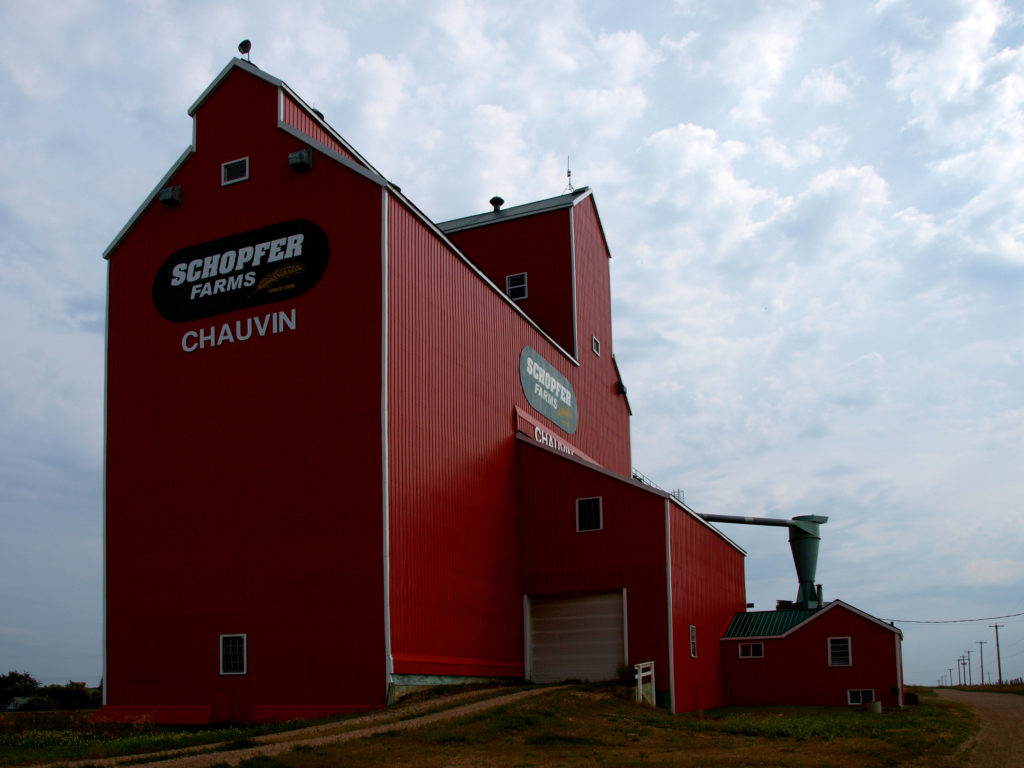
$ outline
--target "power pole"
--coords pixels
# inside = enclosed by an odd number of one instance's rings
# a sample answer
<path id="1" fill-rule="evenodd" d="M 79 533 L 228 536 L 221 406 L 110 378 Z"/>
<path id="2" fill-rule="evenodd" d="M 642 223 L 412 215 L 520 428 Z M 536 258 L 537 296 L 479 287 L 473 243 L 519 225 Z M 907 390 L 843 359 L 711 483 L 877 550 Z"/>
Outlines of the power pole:
<path id="1" fill-rule="evenodd" d="M 997 650 L 997 660 L 999 684 L 1002 685 L 1001 666 L 1001 658 L 999 644 L 999 638 L 998 629 L 1002 626 L 1006 625 L 988 625 L 995 629 L 995 633 Z"/>
<path id="2" fill-rule="evenodd" d="M 952 686 L 952 668 L 946 668 L 948 669 L 949 677 L 949 685 Z"/>
<path id="3" fill-rule="evenodd" d="M 963 686 L 963 667 L 964 657 L 960 656 L 957 660 L 958 666 L 958 685 Z"/>
<path id="4" fill-rule="evenodd" d="M 974 651 L 970 650 L 964 651 L 967 655 L 967 685 L 970 686 L 972 685 L 972 676 L 970 658 L 970 654 Z"/>
<path id="5" fill-rule="evenodd" d="M 983 652 L 983 646 L 988 641 L 976 641 L 979 646 L 980 669 L 981 675 L 981 684 L 984 685 L 985 681 L 984 673 Z"/>

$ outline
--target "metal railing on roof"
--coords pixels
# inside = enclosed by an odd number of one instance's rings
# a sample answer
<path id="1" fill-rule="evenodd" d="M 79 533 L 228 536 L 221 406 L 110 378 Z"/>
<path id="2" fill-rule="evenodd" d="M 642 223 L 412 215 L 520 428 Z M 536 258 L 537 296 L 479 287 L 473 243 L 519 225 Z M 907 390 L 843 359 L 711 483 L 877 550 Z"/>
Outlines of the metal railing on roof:
<path id="1" fill-rule="evenodd" d="M 680 503 L 685 504 L 684 497 L 684 489 L 675 489 L 670 492 L 665 489 L 634 467 L 632 470 L 632 478 L 644 484 L 670 494 L 673 497 L 677 499 Z"/>

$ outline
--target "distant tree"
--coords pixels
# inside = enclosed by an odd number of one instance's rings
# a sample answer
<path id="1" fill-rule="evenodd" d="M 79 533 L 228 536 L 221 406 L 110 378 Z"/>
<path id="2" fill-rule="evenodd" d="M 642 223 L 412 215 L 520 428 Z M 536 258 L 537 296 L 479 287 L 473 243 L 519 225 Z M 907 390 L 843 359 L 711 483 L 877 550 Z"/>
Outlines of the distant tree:
<path id="1" fill-rule="evenodd" d="M 90 692 L 84 682 L 69 681 L 66 686 L 53 685 L 45 687 L 45 695 L 57 703 L 57 709 L 80 709 L 89 708 L 91 704 Z"/>
<path id="2" fill-rule="evenodd" d="M 0 675 L 0 708 L 12 698 L 32 696 L 36 694 L 40 687 L 40 683 L 28 673 L 11 670 L 5 675 Z"/>

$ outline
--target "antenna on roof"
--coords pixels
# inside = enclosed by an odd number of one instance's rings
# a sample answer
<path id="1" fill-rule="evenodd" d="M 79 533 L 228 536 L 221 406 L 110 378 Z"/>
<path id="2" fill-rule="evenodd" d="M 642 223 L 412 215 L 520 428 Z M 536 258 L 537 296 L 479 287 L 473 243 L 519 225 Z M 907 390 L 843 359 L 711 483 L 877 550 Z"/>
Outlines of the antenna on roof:
<path id="1" fill-rule="evenodd" d="M 252 45 L 250 39 L 245 39 L 240 42 L 238 46 L 238 50 L 241 54 L 245 55 L 247 62 L 252 63 L 249 55 Z"/>
<path id="2" fill-rule="evenodd" d="M 574 189 L 571 178 L 571 169 L 569 160 L 571 159 L 567 155 L 567 178 L 568 180 L 567 185 L 563 192 L 573 192 Z"/>

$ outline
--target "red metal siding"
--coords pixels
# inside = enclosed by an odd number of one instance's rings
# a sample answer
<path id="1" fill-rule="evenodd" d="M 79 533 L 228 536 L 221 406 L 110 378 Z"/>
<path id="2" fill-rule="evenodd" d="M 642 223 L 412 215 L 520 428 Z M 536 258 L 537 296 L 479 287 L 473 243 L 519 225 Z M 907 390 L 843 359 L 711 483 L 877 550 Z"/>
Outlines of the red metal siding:
<path id="1" fill-rule="evenodd" d="M 834 605 L 784 637 L 749 640 L 739 639 L 723 641 L 723 676 L 727 703 L 734 705 L 798 705 L 847 706 L 847 689 L 873 689 L 876 697 L 885 706 L 897 706 L 899 702 L 899 681 L 896 633 L 839 605 Z M 828 637 L 851 637 L 851 664 L 847 666 L 828 666 Z M 764 657 L 759 659 L 739 658 L 738 645 L 747 642 L 764 643 Z"/>
<path id="2" fill-rule="evenodd" d="M 349 159 L 356 160 L 351 153 L 314 119 L 302 107 L 286 94 L 282 93 L 281 97 L 283 101 L 282 110 L 282 118 L 283 122 L 304 133 L 309 137 Z"/>
<path id="3" fill-rule="evenodd" d="M 512 454 L 512 405 L 516 400 L 518 360 L 524 325 L 442 242 L 396 200 L 388 211 L 388 272 L 389 294 L 388 343 L 389 498 L 391 557 L 391 645 L 396 673 L 518 676 L 522 674 L 520 590 L 518 585 L 515 487 Z"/>
<path id="4" fill-rule="evenodd" d="M 664 498 L 628 480 L 601 472 L 521 438 L 517 444 L 520 507 L 522 511 L 520 534 L 524 593 L 530 595 L 554 595 L 627 589 L 628 664 L 654 660 L 657 687 L 669 690 L 668 615 Z M 599 531 L 576 532 L 576 498 L 602 496 L 603 528 Z"/>
<path id="5" fill-rule="evenodd" d="M 595 388 L 587 370 L 599 360 L 574 365 L 398 200 L 389 205 L 388 248 L 389 315 L 388 336 L 389 463 L 391 564 L 391 641 L 396 673 L 522 675 L 522 614 L 518 564 L 514 407 L 533 415 L 557 438 L 571 443 L 601 463 L 628 472 L 628 417 L 621 399 L 607 387 Z M 571 436 L 535 412 L 526 401 L 519 376 L 519 356 L 524 346 L 531 346 L 572 382 L 580 410 L 579 429 Z"/>
<path id="6" fill-rule="evenodd" d="M 587 391 L 604 393 L 614 404 L 598 417 L 594 439 L 609 447 L 604 459 L 604 466 L 622 475 L 630 475 L 632 466 L 629 427 L 629 414 L 626 399 L 617 392 L 618 376 L 612 361 L 612 330 L 609 255 L 598 217 L 593 196 L 589 196 L 573 208 L 573 221 L 575 253 L 577 318 L 579 341 L 580 376 L 586 383 Z M 592 336 L 600 341 L 600 355 L 595 355 L 592 349 Z M 586 413 L 585 404 L 581 404 L 581 421 Z"/>
<path id="7" fill-rule="evenodd" d="M 236 69 L 198 111 L 196 151 L 169 183 L 183 185 L 183 205 L 172 210 L 154 202 L 110 256 L 107 398 L 106 525 L 106 692 L 113 715 L 156 713 L 157 718 L 272 718 L 296 711 L 341 711 L 384 705 L 386 692 L 383 625 L 380 242 L 381 188 L 333 162 L 321 162 L 305 175 L 290 172 L 285 157 L 301 143 L 277 129 L 277 90 L 269 84 Z M 157 267 L 178 248 L 296 218 L 310 219 L 326 230 L 331 250 L 327 272 L 308 293 L 294 299 L 181 324 L 166 320 L 154 309 L 152 289 Z M 186 353 L 182 334 L 278 311 L 295 312 L 296 329 Z M 219 675 L 219 634 L 247 634 L 248 674 Z M 226 187 L 220 186 L 220 163 L 248 155 L 251 179 Z"/>
<path id="8" fill-rule="evenodd" d="M 516 303 L 570 354 L 575 355 L 572 252 L 570 209 L 566 208 L 450 234 L 450 238 L 501 290 L 505 291 L 507 275 L 526 272 L 528 276 L 528 297 Z"/>
<path id="9" fill-rule="evenodd" d="M 721 675 L 720 639 L 735 612 L 743 610 L 745 605 L 744 555 L 705 524 L 697 520 L 670 501 L 670 509 L 675 700 L 676 711 L 687 711 L 721 706 L 724 702 Z M 691 656 L 690 625 L 697 627 L 697 658 Z"/>

